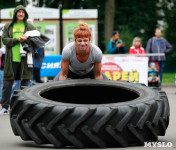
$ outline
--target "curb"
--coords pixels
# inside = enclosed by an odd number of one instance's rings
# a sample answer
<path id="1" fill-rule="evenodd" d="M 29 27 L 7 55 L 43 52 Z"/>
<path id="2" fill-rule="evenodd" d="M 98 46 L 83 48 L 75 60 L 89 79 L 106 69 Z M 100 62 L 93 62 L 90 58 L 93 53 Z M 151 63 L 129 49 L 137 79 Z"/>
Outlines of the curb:
<path id="1" fill-rule="evenodd" d="M 162 87 L 176 87 L 176 85 L 173 83 L 164 83 L 163 82 Z"/>

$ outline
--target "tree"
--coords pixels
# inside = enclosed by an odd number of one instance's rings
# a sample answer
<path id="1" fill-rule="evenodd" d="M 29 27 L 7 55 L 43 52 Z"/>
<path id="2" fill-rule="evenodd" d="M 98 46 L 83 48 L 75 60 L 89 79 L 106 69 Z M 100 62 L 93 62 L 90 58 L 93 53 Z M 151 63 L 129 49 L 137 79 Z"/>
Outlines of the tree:
<path id="1" fill-rule="evenodd" d="M 175 52 L 176 44 L 175 40 L 176 38 L 176 20 L 175 22 L 176 18 L 176 1 L 170 0 L 164 0 L 163 2 L 162 0 L 162 4 L 161 8 L 163 11 L 165 16 L 163 17 L 165 18 L 163 18 L 166 24 L 164 32 L 165 38 L 170 42 L 173 47 L 173 51 L 169 54 L 165 56 L 167 56 L 166 69 L 167 72 L 175 72 L 176 70 L 175 65 L 176 64 L 172 62 L 176 62 L 176 50 Z"/>
<path id="2" fill-rule="evenodd" d="M 104 21 L 105 19 L 104 24 L 104 32 L 105 42 L 106 44 L 109 40 L 111 36 L 114 29 L 114 24 L 115 8 L 115 1 L 113 0 L 105 0 L 105 16 Z"/>
<path id="3" fill-rule="evenodd" d="M 101 51 L 106 52 L 106 48 L 107 42 L 110 38 L 112 34 L 113 30 L 120 30 L 122 40 L 127 44 L 128 48 L 130 47 L 130 43 L 132 43 L 133 37 L 138 36 L 142 38 L 143 44 L 144 49 L 147 42 L 150 37 L 154 36 L 154 30 L 159 25 L 157 21 L 163 19 L 167 23 L 165 29 L 165 35 L 169 42 L 170 41 L 173 46 L 176 47 L 174 39 L 176 38 L 176 27 L 176 22 L 172 20 L 176 20 L 176 1 L 172 0 L 131 0 L 133 1 L 125 0 L 104 0 L 106 1 L 98 0 L 71 0 L 73 1 L 65 0 L 39 0 L 39 7 L 43 6 L 45 1 L 45 7 L 54 8 L 58 8 L 60 3 L 62 3 L 64 9 L 78 9 L 82 8 L 87 9 L 98 9 L 98 46 L 103 50 Z M 23 0 L 18 0 L 19 2 L 14 3 L 10 3 L 11 0 L 0 0 L 0 8 L 5 8 L 16 7 L 16 5 L 21 4 L 25 5 Z M 162 18 L 158 12 L 158 11 L 162 10 L 164 12 L 165 16 Z M 176 52 L 173 52 L 171 57 L 169 58 L 176 59 Z"/>
<path id="4" fill-rule="evenodd" d="M 115 5 L 118 6 L 118 7 L 115 12 L 115 22 L 114 27 L 115 29 L 120 31 L 121 32 L 127 27 L 133 37 L 138 36 L 142 38 L 144 49 L 148 39 L 154 35 L 154 31 L 157 25 L 157 21 L 159 18 L 159 16 L 157 12 L 158 10 L 157 6 L 158 0 L 135 0 L 131 1 L 127 0 L 118 0 Z M 123 41 L 128 43 L 129 43 L 129 41 Z M 132 38 L 130 42 L 131 43 L 132 43 Z"/>
<path id="5" fill-rule="evenodd" d="M 0 0 L 0 9 L 9 8 L 17 6 L 14 4 L 17 4 L 11 1 L 13 0 Z"/>

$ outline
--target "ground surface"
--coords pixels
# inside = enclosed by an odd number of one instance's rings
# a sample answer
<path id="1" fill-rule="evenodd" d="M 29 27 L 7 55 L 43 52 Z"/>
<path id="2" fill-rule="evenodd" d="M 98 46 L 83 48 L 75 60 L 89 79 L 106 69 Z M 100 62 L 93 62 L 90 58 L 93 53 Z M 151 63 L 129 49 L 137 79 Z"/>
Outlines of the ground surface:
<path id="1" fill-rule="evenodd" d="M 52 145 L 37 145 L 33 142 L 28 142 L 21 140 L 21 138 L 17 136 L 18 137 L 14 136 L 14 135 L 11 128 L 9 120 L 9 115 L 0 115 L 0 150 L 43 150 L 49 150 L 54 149 Z M 165 145 L 168 144 L 172 143 L 172 147 L 157 147 L 158 148 L 152 147 L 145 147 L 141 146 L 137 147 L 119 148 L 112 148 L 114 149 L 123 150 L 127 149 L 134 150 L 144 150 L 142 149 L 152 150 L 159 149 L 168 150 L 172 149 L 173 150 L 175 149 L 176 150 L 176 87 L 172 85 L 172 86 L 166 85 L 168 86 L 163 86 L 162 90 L 166 92 L 169 100 L 170 106 L 170 121 L 169 126 L 167 130 L 166 135 L 163 137 L 159 137 L 159 141 L 157 142 L 165 142 Z M 95 149 L 90 149 L 93 150 Z"/>

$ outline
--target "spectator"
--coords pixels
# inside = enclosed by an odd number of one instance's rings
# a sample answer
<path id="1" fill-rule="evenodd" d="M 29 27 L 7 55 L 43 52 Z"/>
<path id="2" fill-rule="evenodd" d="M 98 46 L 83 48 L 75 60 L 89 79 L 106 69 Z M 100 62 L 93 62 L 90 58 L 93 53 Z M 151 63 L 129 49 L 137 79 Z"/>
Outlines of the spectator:
<path id="1" fill-rule="evenodd" d="M 151 67 L 149 67 L 148 76 L 148 82 L 150 83 L 154 83 L 159 81 L 158 73 L 156 65 L 154 62 L 151 62 L 149 66 Z"/>
<path id="2" fill-rule="evenodd" d="M 23 86 L 27 86 L 29 85 L 29 81 L 32 77 L 32 68 L 29 68 L 27 62 L 27 57 L 21 57 L 20 52 L 21 43 L 25 42 L 29 45 L 31 45 L 31 42 L 27 39 L 29 38 L 23 34 L 27 31 L 33 30 L 37 29 L 32 25 L 28 23 L 27 22 L 28 15 L 25 9 L 22 5 L 20 5 L 15 8 L 13 18 L 11 23 L 7 23 L 4 27 L 2 38 L 3 44 L 6 45 L 6 53 L 5 58 L 4 75 L 3 85 L 2 98 L 2 109 L 0 110 L 0 114 L 3 114 L 8 113 L 10 98 L 12 87 L 14 80 L 21 80 L 21 85 Z"/>
<path id="3" fill-rule="evenodd" d="M 122 54 L 127 53 L 127 49 L 124 43 L 120 38 L 120 35 L 118 31 L 114 31 L 110 40 L 108 43 L 107 47 L 108 51 L 108 53 L 113 54 Z"/>
<path id="4" fill-rule="evenodd" d="M 77 27 L 74 31 L 74 42 L 71 43 L 64 47 L 62 54 L 61 66 L 61 70 L 59 75 L 54 79 L 59 78 L 59 80 L 65 80 L 68 78 L 76 79 L 85 78 L 89 78 L 101 80 L 102 79 L 108 79 L 101 71 L 102 52 L 101 51 L 97 46 L 91 43 L 91 32 L 88 27 L 89 26 L 85 23 L 80 23 L 78 29 Z"/>
<path id="5" fill-rule="evenodd" d="M 142 46 L 142 42 L 140 38 L 139 37 L 135 37 L 133 40 L 132 47 L 130 47 L 129 54 L 145 54 L 145 51 L 143 47 Z"/>
<path id="6" fill-rule="evenodd" d="M 42 62 L 45 56 L 44 49 L 45 48 L 36 48 L 37 51 L 41 60 L 42 61 L 37 61 L 34 57 L 33 60 L 33 65 L 34 63 L 33 71 L 33 80 L 34 80 L 38 83 L 44 83 L 41 81 L 40 74 L 40 70 L 42 66 Z"/>
<path id="7" fill-rule="evenodd" d="M 147 43 L 146 49 L 146 53 L 168 53 L 172 50 L 172 46 L 165 38 L 161 37 L 162 35 L 162 30 L 160 28 L 156 28 L 155 33 L 155 37 L 150 38 Z M 160 69 L 159 73 L 160 79 L 160 86 L 162 82 L 162 75 L 164 70 L 166 58 L 165 56 L 151 56 L 150 58 L 149 56 L 149 61 L 152 62 L 158 62 Z"/>

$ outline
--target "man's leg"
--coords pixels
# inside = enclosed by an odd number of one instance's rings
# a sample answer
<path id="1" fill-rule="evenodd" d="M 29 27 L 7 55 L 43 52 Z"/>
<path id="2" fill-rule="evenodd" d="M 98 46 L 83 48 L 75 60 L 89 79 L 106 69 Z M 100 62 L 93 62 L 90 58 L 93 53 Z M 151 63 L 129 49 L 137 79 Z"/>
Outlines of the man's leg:
<path id="1" fill-rule="evenodd" d="M 33 68 L 33 81 L 36 80 L 36 68 Z"/>
<path id="2" fill-rule="evenodd" d="M 21 82 L 21 86 L 29 86 L 29 80 L 22 80 Z"/>
<path id="3" fill-rule="evenodd" d="M 87 75 L 86 74 L 84 78 L 89 78 L 94 79 L 95 77 L 94 73 L 94 69 L 92 69 Z M 109 79 L 102 71 L 103 80 L 109 80 Z"/>
<path id="4" fill-rule="evenodd" d="M 83 76 L 80 76 L 74 73 L 69 69 L 68 72 L 68 78 L 75 79 L 82 79 L 87 78 L 94 79 L 94 69 L 93 69 L 87 74 Z M 109 80 L 107 77 L 104 73 L 102 73 L 103 79 L 104 80 Z M 54 78 L 54 82 L 55 81 L 59 80 L 60 73 Z"/>
<path id="5" fill-rule="evenodd" d="M 11 92 L 11 98 L 9 99 L 11 99 L 13 95 L 15 90 L 19 90 L 21 86 L 21 81 L 19 80 L 14 80 L 14 81 Z"/>
<path id="6" fill-rule="evenodd" d="M 21 83 L 20 78 L 20 74 L 21 70 L 20 72 L 21 68 L 21 63 L 17 62 L 12 62 L 12 67 L 14 74 L 14 81 L 11 92 L 11 99 L 13 96 L 14 90 L 16 90 L 20 88 L 21 86 L 20 85 Z"/>
<path id="7" fill-rule="evenodd" d="M 83 76 L 82 78 L 87 78 L 94 79 L 94 69 L 92 69 L 89 73 Z"/>
<path id="8" fill-rule="evenodd" d="M 44 83 L 41 81 L 40 72 L 40 68 L 36 68 L 36 82 L 39 83 Z"/>
<path id="9" fill-rule="evenodd" d="M 3 82 L 2 97 L 2 108 L 4 108 L 8 110 L 9 106 L 11 93 L 13 82 L 13 80 L 4 80 Z"/>
<path id="10" fill-rule="evenodd" d="M 81 76 L 78 75 L 73 72 L 69 69 L 68 72 L 68 78 L 71 79 L 81 79 Z"/>
<path id="11" fill-rule="evenodd" d="M 2 109 L 0 113 L 4 114 L 3 113 L 3 110 L 6 109 L 7 111 L 9 107 L 11 94 L 12 88 L 14 81 L 15 80 L 19 80 L 20 78 L 20 69 L 21 63 L 15 62 L 13 62 L 12 65 L 12 67 L 14 75 L 14 80 L 4 80 L 3 83 L 2 98 Z"/>
<path id="12" fill-rule="evenodd" d="M 79 77 L 78 75 L 74 73 L 69 69 L 68 72 L 68 74 L 67 78 L 74 79 L 80 79 L 80 75 Z M 54 79 L 52 80 L 57 81 L 58 81 L 60 76 L 60 71 Z"/>
<path id="13" fill-rule="evenodd" d="M 162 82 L 162 77 L 165 65 L 165 61 L 160 61 L 159 63 L 160 69 L 159 73 L 160 77 L 160 85 Z"/>

